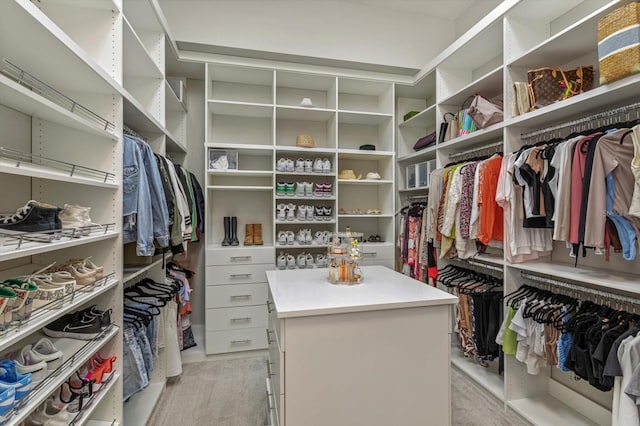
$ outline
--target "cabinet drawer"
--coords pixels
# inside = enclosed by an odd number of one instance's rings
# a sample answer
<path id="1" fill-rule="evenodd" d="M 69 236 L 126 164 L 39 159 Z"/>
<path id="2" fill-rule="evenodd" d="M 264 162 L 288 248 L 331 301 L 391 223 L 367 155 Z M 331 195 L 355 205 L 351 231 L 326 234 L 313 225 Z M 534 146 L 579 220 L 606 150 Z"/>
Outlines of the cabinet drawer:
<path id="1" fill-rule="evenodd" d="M 205 305 L 207 309 L 214 308 L 254 305 L 265 305 L 267 298 L 268 283 L 258 283 L 256 284 L 217 285 L 206 286 L 206 300 Z"/>
<path id="2" fill-rule="evenodd" d="M 264 305 L 253 306 L 226 308 L 207 309 L 205 321 L 207 331 L 227 330 L 234 329 L 258 327 L 266 327 L 267 323 L 267 311 Z"/>
<path id="3" fill-rule="evenodd" d="M 254 264 L 261 263 L 269 263 L 273 269 L 274 258 L 275 259 L 274 247 L 244 247 L 238 248 L 217 247 L 213 248 L 208 248 L 206 254 L 206 265 Z"/>
<path id="4" fill-rule="evenodd" d="M 360 261 L 362 266 L 373 266 L 377 265 L 381 266 L 385 266 L 393 270 L 395 267 L 395 262 L 393 258 L 379 258 L 373 257 L 371 258 L 364 258 Z M 367 278 L 365 274 L 365 279 Z"/>
<path id="5" fill-rule="evenodd" d="M 378 259 L 391 259 L 395 257 L 395 248 L 393 244 L 370 244 L 364 243 L 361 247 L 361 255 L 363 260 Z"/>
<path id="6" fill-rule="evenodd" d="M 265 326 L 262 327 L 217 331 L 212 331 L 206 332 L 206 354 L 226 353 L 252 350 L 267 349 Z"/>
<path id="7" fill-rule="evenodd" d="M 284 358 L 277 341 L 274 337 L 272 332 L 269 334 L 268 347 L 267 373 L 272 382 L 274 393 L 278 396 L 284 393 L 284 380 L 283 373 L 284 371 L 283 366 Z"/>
<path id="8" fill-rule="evenodd" d="M 266 275 L 265 271 L 273 265 L 259 264 L 254 265 L 239 265 L 217 266 L 207 266 L 206 275 L 206 285 L 233 284 L 258 283 L 263 283 L 267 281 Z"/>

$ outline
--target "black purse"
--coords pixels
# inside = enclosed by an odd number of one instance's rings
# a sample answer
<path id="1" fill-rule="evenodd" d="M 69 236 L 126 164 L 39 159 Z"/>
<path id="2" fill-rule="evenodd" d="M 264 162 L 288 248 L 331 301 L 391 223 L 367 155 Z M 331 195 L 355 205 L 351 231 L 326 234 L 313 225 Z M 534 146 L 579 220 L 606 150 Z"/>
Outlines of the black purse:
<path id="1" fill-rule="evenodd" d="M 447 132 L 449 124 L 449 121 L 447 121 L 447 115 L 451 115 L 453 119 L 456 116 L 452 113 L 448 112 L 446 113 L 445 113 L 443 117 L 443 121 L 440 125 L 440 129 L 438 135 L 438 142 L 441 143 L 445 141 L 445 139 Z"/>

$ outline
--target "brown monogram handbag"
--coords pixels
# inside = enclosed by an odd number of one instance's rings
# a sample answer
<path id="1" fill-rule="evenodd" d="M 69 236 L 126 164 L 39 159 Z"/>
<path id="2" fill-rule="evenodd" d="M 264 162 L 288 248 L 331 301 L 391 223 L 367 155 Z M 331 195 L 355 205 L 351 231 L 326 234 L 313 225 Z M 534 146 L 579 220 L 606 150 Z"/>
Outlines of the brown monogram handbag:
<path id="1" fill-rule="evenodd" d="M 528 71 L 528 80 L 530 101 L 534 108 L 539 108 L 571 97 L 589 90 L 593 88 L 594 72 L 592 66 L 581 66 L 576 68 L 568 70 L 564 70 L 557 68 L 546 67 Z"/>

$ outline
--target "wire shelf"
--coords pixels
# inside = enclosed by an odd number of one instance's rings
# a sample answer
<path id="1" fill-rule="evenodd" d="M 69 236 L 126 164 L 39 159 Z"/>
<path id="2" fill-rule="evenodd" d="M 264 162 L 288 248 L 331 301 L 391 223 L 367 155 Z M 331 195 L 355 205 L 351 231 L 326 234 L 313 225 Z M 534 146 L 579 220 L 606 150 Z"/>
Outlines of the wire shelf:
<path id="1" fill-rule="evenodd" d="M 0 237 L 7 240 L 4 245 L 16 245 L 15 250 L 21 249 L 23 243 L 28 242 L 50 243 L 62 239 L 74 239 L 101 234 L 105 234 L 109 231 L 115 229 L 115 223 L 109 223 L 107 224 L 93 224 L 81 227 L 57 229 L 56 230 L 36 232 L 10 231 L 10 230 L 0 229 Z"/>
<path id="2" fill-rule="evenodd" d="M 115 124 L 105 119 L 48 85 L 26 71 L 15 65 L 3 57 L 4 66 L 1 72 L 21 85 L 51 101 L 63 108 L 83 118 L 92 123 L 98 128 L 115 135 Z"/>

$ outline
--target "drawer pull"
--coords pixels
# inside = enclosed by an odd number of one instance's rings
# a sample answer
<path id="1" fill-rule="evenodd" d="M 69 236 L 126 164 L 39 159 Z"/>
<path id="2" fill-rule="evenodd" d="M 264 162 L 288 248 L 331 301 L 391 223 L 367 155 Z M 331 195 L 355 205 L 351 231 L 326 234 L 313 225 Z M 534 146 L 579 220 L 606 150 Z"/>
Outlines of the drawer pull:
<path id="1" fill-rule="evenodd" d="M 253 275 L 250 273 L 246 273 L 242 274 L 230 274 L 230 278 L 249 278 Z"/>
<path id="2" fill-rule="evenodd" d="M 230 261 L 250 261 L 252 258 L 252 256 L 231 256 L 230 259 Z"/>
<path id="3" fill-rule="evenodd" d="M 273 302 L 272 302 L 268 300 L 266 301 L 268 312 L 269 313 L 270 313 L 274 311 L 275 310 L 270 307 L 273 305 Z"/>
<path id="4" fill-rule="evenodd" d="M 252 339 L 244 339 L 242 340 L 231 340 L 230 343 L 233 344 L 248 344 L 252 342 Z"/>
<path id="5" fill-rule="evenodd" d="M 266 359 L 266 364 L 267 368 L 268 378 L 270 378 L 274 375 L 271 370 L 271 365 L 272 363 L 267 360 Z"/>
<path id="6" fill-rule="evenodd" d="M 267 341 L 268 345 L 272 344 L 275 341 L 271 340 L 271 333 L 270 335 L 271 331 L 268 329 L 266 329 Z"/>
<path id="7" fill-rule="evenodd" d="M 367 257 L 376 257 L 377 255 L 377 253 L 375 252 L 361 252 L 361 255 Z"/>
<path id="8" fill-rule="evenodd" d="M 236 318 L 230 318 L 230 321 L 233 322 L 246 322 L 251 321 L 252 318 L 250 317 L 240 317 Z"/>
<path id="9" fill-rule="evenodd" d="M 249 299 L 251 296 L 251 294 L 242 294 L 238 295 L 231 295 L 230 297 L 232 300 L 237 299 Z"/>

